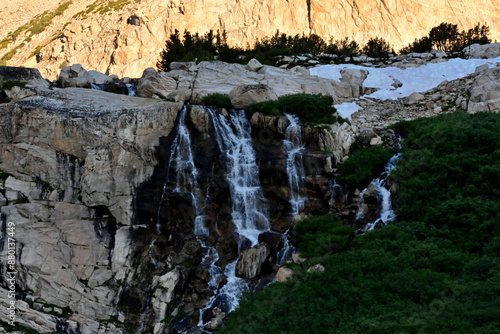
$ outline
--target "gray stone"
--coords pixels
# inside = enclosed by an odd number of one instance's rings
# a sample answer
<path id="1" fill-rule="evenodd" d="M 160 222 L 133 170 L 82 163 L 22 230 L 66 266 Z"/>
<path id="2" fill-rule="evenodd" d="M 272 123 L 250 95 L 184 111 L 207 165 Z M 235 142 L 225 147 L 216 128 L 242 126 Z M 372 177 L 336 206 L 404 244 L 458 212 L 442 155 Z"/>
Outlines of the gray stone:
<path id="1" fill-rule="evenodd" d="M 262 102 L 277 99 L 277 96 L 272 89 L 268 86 L 264 84 L 259 84 L 255 85 L 244 85 L 236 87 L 229 92 L 229 96 L 231 100 L 231 104 L 237 109 L 244 108 L 254 103 Z"/>
<path id="2" fill-rule="evenodd" d="M 248 71 L 251 71 L 256 72 L 262 68 L 263 66 L 259 61 L 254 58 L 252 58 L 245 67 Z"/>

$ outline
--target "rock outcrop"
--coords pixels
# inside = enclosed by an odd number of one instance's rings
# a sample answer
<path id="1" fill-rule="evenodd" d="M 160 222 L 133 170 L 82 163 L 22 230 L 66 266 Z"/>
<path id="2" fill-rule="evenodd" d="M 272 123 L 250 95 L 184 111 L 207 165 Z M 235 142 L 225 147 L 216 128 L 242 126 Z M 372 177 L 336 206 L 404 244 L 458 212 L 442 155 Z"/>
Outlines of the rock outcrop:
<path id="1" fill-rule="evenodd" d="M 478 22 L 487 24 L 491 28 L 492 40 L 499 39 L 500 25 L 497 19 L 500 7 L 497 0 L 487 2 L 475 0 L 465 1 L 428 0 L 416 2 L 412 0 L 382 2 L 373 0 L 353 1 L 333 1 L 317 0 L 311 1 L 281 0 L 270 3 L 255 1 L 228 1 L 222 4 L 217 0 L 187 2 L 178 0 L 166 3 L 158 0 L 126 1 L 109 3 L 105 1 L 86 0 L 74 1 L 40 33 L 32 36 L 28 33 L 29 21 L 38 14 L 55 11 L 58 5 L 52 1 L 7 1 L 0 9 L 0 25 L 4 28 L 0 33 L 0 39 L 6 38 L 7 34 L 26 24 L 16 39 L 0 51 L 0 57 L 18 47 L 9 65 L 38 67 L 46 78 L 54 80 L 61 65 L 80 63 L 86 68 L 108 74 L 112 73 L 122 76 L 139 77 L 145 67 L 155 66 L 167 38 L 177 28 L 181 33 L 186 30 L 203 34 L 210 30 L 226 30 L 229 44 L 243 47 L 253 44 L 256 40 L 271 36 L 278 30 L 290 35 L 315 33 L 327 40 L 348 37 L 357 41 L 362 45 L 372 37 L 381 37 L 387 40 L 397 49 L 427 34 L 431 28 L 445 21 L 459 25 L 459 29 L 470 29 Z"/>
<path id="2" fill-rule="evenodd" d="M 16 226 L 19 298 L 27 302 L 19 301 L 19 323 L 41 333 L 53 331 L 62 324 L 81 333 L 100 333 L 106 330 L 112 333 L 123 333 L 112 324 L 117 319 L 123 319 L 123 315 L 115 305 L 132 271 L 131 255 L 138 245 L 131 239 L 134 232 L 132 206 L 135 188 L 150 177 L 157 160 L 155 149 L 159 144 L 159 138 L 169 134 L 172 129 L 181 105 L 101 92 L 96 90 L 68 88 L 63 90 L 45 91 L 45 95 L 39 95 L 0 105 L 1 122 L 0 147 L 2 179 L 0 208 L 3 227 L 8 222 L 14 222 Z M 49 309 L 36 307 L 43 304 L 52 305 Z M 6 237 L 2 233 L 2 245 Z M 64 316 L 60 310 L 67 310 Z M 110 325 L 102 324 L 111 320 Z"/>

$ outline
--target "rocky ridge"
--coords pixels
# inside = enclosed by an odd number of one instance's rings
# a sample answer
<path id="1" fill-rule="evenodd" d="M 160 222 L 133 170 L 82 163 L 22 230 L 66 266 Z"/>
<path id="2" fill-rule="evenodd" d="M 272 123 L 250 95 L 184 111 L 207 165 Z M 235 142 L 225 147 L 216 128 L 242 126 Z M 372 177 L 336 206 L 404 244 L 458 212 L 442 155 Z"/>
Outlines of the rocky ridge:
<path id="1" fill-rule="evenodd" d="M 458 24 L 460 29 L 469 29 L 479 21 L 490 26 L 493 40 L 499 38 L 500 27 L 497 19 L 500 6 L 498 0 L 487 2 L 464 0 L 450 2 L 446 0 L 417 2 L 412 0 L 379 2 L 374 0 L 354 1 L 297 1 L 251 2 L 227 1 L 223 3 L 214 0 L 199 2 L 144 0 L 121 0 L 110 3 L 100 0 L 75 0 L 39 34 L 31 36 L 23 31 L 16 40 L 0 50 L 0 57 L 15 48 L 19 48 L 8 65 L 40 68 L 46 78 L 54 79 L 63 65 L 81 63 L 85 68 L 122 76 L 139 77 L 145 67 L 154 66 L 167 37 L 175 30 L 204 33 L 210 30 L 227 30 L 229 44 L 244 46 L 253 44 L 255 40 L 270 36 L 278 30 L 291 35 L 315 33 L 327 40 L 348 37 L 363 44 L 372 37 L 382 37 L 387 40 L 397 49 L 412 42 L 416 38 L 426 35 L 430 29 L 443 21 Z M 44 1 L 29 2 L 16 0 L 8 3 L 0 12 L 4 28 L 0 34 L 0 38 L 4 38 L 8 32 L 12 32 L 22 24 L 28 23 L 29 17 L 25 13 L 41 13 L 45 10 L 55 10 L 55 2 Z M 58 6 L 66 2 L 59 0 Z"/>

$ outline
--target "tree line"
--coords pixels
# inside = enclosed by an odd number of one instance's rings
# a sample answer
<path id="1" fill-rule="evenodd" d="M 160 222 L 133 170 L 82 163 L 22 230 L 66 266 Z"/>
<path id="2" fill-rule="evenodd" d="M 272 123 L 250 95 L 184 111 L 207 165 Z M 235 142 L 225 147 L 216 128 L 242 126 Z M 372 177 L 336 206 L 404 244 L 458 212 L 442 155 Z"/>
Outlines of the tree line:
<path id="1" fill-rule="evenodd" d="M 264 38 L 255 42 L 253 47 L 244 48 L 227 45 L 227 31 L 210 31 L 202 35 L 198 33 L 194 34 L 186 30 L 182 35 L 176 29 L 166 42 L 165 47 L 161 52 L 157 67 L 159 71 L 168 71 L 170 62 L 199 61 L 218 59 L 222 61 L 244 63 L 250 59 L 255 58 L 265 64 L 276 65 L 280 56 L 291 56 L 303 54 L 322 55 L 333 55 L 343 58 L 357 56 L 364 54 L 369 57 L 383 59 L 387 58 L 392 54 L 396 54 L 393 47 L 384 39 L 380 37 L 371 38 L 362 48 L 356 41 L 346 38 L 335 40 L 331 39 L 327 42 L 317 34 L 291 36 L 277 31 L 273 36 Z M 479 24 L 468 30 L 459 31 L 457 24 L 442 23 L 431 29 L 427 36 L 417 39 L 412 43 L 400 50 L 398 54 L 407 54 L 413 52 L 427 52 L 433 49 L 449 52 L 460 52 L 465 47 L 472 44 L 487 44 L 491 42 L 489 35 L 490 31 L 488 26 Z"/>

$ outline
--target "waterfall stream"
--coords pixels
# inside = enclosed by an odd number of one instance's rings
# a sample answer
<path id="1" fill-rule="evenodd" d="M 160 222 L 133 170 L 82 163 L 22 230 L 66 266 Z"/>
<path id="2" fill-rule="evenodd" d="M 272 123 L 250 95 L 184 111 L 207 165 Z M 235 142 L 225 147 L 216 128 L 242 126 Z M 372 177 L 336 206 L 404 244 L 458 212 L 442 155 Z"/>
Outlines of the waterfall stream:
<path id="1" fill-rule="evenodd" d="M 393 221 L 397 216 L 392 207 L 391 198 L 391 194 L 390 190 L 386 188 L 387 180 L 392 170 L 395 168 L 398 161 L 401 156 L 401 153 L 397 153 L 392 157 L 385 166 L 384 172 L 382 172 L 380 176 L 372 181 L 370 184 L 374 186 L 379 198 L 380 213 L 379 217 L 369 224 L 357 231 L 362 232 L 373 230 L 378 222 L 381 221 L 386 225 L 389 221 Z M 356 219 L 361 219 L 364 217 L 364 213 L 360 205 L 360 209 L 356 215 Z M 362 202 L 360 204 L 363 204 L 363 197 L 367 189 L 366 187 L 361 193 L 360 196 Z"/>
<path id="2" fill-rule="evenodd" d="M 304 207 L 305 195 L 304 197 L 303 189 L 305 176 L 304 169 L 303 154 L 305 150 L 305 145 L 303 137 L 303 129 L 297 115 L 284 114 L 290 123 L 285 132 L 285 138 L 283 141 L 287 154 L 286 163 L 286 169 L 290 191 L 290 203 L 292 207 L 292 220 Z M 280 266 L 290 259 L 295 251 L 295 250 L 288 237 L 288 232 L 287 230 L 283 236 L 284 245 L 277 255 L 277 265 Z"/>
<path id="3" fill-rule="evenodd" d="M 230 190 L 232 202 L 232 220 L 240 237 L 240 244 L 246 239 L 255 247 L 258 243 L 258 236 L 269 229 L 270 225 L 267 218 L 266 205 L 260 184 L 259 175 L 259 167 L 257 163 L 251 137 L 251 126 L 245 115 L 245 111 L 234 111 L 230 116 L 230 122 L 221 114 L 219 114 L 210 109 L 207 109 L 212 118 L 220 150 L 225 153 L 228 173 L 227 177 L 230 184 Z"/>

